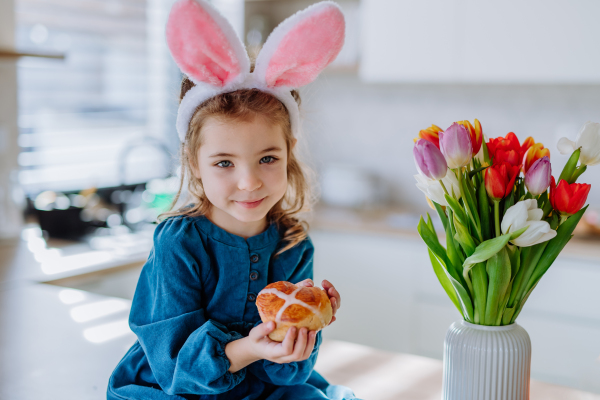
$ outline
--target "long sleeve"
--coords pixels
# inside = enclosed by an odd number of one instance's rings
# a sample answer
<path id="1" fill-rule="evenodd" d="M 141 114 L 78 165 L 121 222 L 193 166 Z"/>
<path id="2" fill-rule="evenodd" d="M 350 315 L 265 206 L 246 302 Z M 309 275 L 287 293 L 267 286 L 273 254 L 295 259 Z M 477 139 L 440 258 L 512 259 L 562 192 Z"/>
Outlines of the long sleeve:
<path id="1" fill-rule="evenodd" d="M 219 394 L 232 389 L 244 379 L 246 371 L 243 369 L 233 374 L 228 371 L 230 363 L 225 353 L 225 344 L 243 337 L 238 332 L 228 330 L 222 323 L 206 319 L 202 303 L 202 277 L 200 262 L 194 254 L 198 254 L 198 246 L 202 246 L 192 225 L 184 218 L 172 218 L 161 223 L 156 229 L 154 248 L 140 275 L 133 302 L 129 320 L 131 329 L 136 335 L 146 355 L 154 376 L 166 394 Z"/>
<path id="2" fill-rule="evenodd" d="M 306 383 L 312 372 L 317 359 L 319 349 L 322 339 L 320 331 L 316 338 L 315 345 L 310 357 L 305 361 L 279 364 L 266 360 L 260 360 L 248 366 L 248 371 L 263 381 L 277 385 L 283 386 L 296 385 Z M 283 269 L 289 271 L 290 275 L 285 277 L 280 277 L 280 280 L 286 280 L 293 283 L 297 283 L 308 278 L 313 279 L 313 262 L 314 248 L 309 238 L 297 246 L 302 246 L 302 250 L 295 254 L 290 250 L 289 256 L 284 252 L 281 256 L 280 262 L 295 265 L 295 268 Z"/>

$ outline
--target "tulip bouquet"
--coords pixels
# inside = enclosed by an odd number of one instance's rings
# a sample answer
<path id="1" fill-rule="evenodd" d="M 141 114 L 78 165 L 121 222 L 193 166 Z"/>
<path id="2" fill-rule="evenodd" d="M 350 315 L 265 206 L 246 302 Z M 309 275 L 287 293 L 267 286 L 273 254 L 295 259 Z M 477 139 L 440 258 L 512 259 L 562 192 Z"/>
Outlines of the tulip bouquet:
<path id="1" fill-rule="evenodd" d="M 557 181 L 552 175 L 549 150 L 529 136 L 522 144 L 514 133 L 485 141 L 481 125 L 477 119 L 472 125 L 469 121 L 457 121 L 444 131 L 435 125 L 421 131 L 415 142 L 413 153 L 419 174 L 415 176 L 418 188 L 425 193 L 430 206 L 437 211 L 446 233 L 445 246 L 439 240 L 430 217 L 420 219 L 418 231 L 427 246 L 434 271 L 443 288 L 466 321 L 481 325 L 500 326 L 514 323 L 532 291 L 572 236 L 573 231 L 588 206 L 582 208 L 592 185 L 575 182 L 588 167 L 600 163 L 600 124 L 587 122 L 578 134 L 576 142 L 563 137 L 557 147 L 562 154 L 571 154 Z"/>

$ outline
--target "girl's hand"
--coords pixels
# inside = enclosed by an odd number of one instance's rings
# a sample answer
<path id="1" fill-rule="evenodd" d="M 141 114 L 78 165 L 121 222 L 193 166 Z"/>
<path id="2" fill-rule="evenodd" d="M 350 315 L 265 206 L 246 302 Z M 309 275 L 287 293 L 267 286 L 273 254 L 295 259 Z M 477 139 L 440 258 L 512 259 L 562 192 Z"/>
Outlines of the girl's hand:
<path id="1" fill-rule="evenodd" d="M 316 339 L 317 331 L 309 331 L 305 328 L 301 328 L 298 333 L 296 328 L 291 326 L 282 342 L 273 341 L 266 335 L 275 330 L 276 324 L 272 321 L 267 323 L 263 323 L 253 328 L 250 332 L 248 337 L 250 345 L 254 354 L 260 359 L 265 359 L 280 364 L 307 360 L 313 351 Z"/>
<path id="2" fill-rule="evenodd" d="M 333 316 L 331 321 L 329 325 L 335 321 L 336 319 L 335 315 L 337 311 L 341 305 L 341 297 L 339 293 L 331 283 L 327 280 L 323 280 L 322 283 L 323 288 L 327 294 L 330 299 L 331 304 L 333 312 L 332 311 Z M 298 283 L 298 284 L 307 287 L 311 287 L 315 285 L 311 279 L 307 279 Z"/>

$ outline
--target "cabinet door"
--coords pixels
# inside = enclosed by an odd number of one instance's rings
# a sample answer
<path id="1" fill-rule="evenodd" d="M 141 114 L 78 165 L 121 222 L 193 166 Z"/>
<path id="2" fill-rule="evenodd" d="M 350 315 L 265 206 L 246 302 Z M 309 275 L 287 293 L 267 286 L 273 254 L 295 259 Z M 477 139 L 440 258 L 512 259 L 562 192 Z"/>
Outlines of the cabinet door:
<path id="1" fill-rule="evenodd" d="M 501 2 L 470 0 L 425 0 L 419 1 L 399 0 L 392 2 L 381 0 L 363 0 L 362 27 L 363 31 L 361 77 L 371 82 L 510 83 L 600 83 L 600 25 L 596 22 L 600 12 L 600 2 L 593 0 L 505 0 Z"/>

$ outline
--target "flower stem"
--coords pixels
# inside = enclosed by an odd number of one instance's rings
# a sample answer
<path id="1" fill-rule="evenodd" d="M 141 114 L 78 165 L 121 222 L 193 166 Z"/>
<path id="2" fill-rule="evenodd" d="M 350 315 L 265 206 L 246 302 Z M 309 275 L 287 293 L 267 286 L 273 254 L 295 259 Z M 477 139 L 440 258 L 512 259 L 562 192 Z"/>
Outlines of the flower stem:
<path id="1" fill-rule="evenodd" d="M 495 229 L 496 237 L 499 237 L 500 235 L 499 213 L 499 203 L 498 201 L 494 201 L 494 209 L 495 225 Z"/>
<path id="2" fill-rule="evenodd" d="M 568 218 L 570 215 L 561 214 L 560 217 L 560 219 L 559 226 L 563 224 Z"/>
<path id="3" fill-rule="evenodd" d="M 450 195 L 445 186 L 442 180 L 440 179 L 439 181 L 446 195 L 447 194 L 449 197 Z"/>

